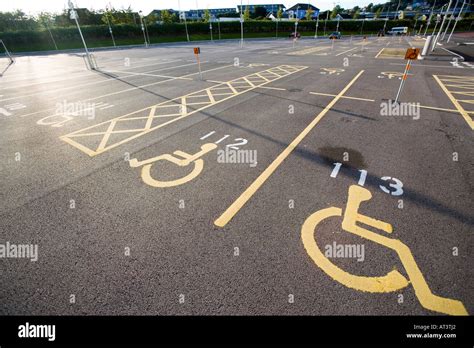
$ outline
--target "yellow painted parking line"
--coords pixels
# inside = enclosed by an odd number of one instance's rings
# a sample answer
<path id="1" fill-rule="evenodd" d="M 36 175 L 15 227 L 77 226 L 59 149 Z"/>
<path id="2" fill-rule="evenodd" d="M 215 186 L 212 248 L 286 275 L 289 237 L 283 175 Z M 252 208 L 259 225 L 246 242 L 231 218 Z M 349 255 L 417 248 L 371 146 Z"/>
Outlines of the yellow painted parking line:
<path id="1" fill-rule="evenodd" d="M 297 51 L 287 53 L 287 55 L 306 55 L 318 52 L 325 50 L 327 50 L 331 47 L 327 46 L 319 46 L 317 47 L 313 47 Z"/>
<path id="2" fill-rule="evenodd" d="M 454 109 L 450 109 L 435 107 L 431 106 L 419 105 L 420 108 L 429 109 L 434 110 L 447 112 L 458 113 L 458 110 Z M 342 96 L 341 99 L 347 99 L 363 101 L 371 102 L 375 102 L 375 100 L 373 99 L 360 98 L 356 97 Z M 334 97 L 337 95 L 324 93 L 314 92 L 310 92 L 310 94 L 317 95 L 332 97 Z M 471 111 L 467 113 L 474 113 L 474 111 Z"/>
<path id="3" fill-rule="evenodd" d="M 421 108 L 430 109 L 434 110 L 441 111 L 449 112 L 458 113 L 458 110 L 454 109 L 450 109 L 434 107 L 427 106 L 421 105 L 418 106 Z"/>
<path id="4" fill-rule="evenodd" d="M 332 100 L 313 120 L 285 149 L 259 176 L 227 209 L 214 223 L 216 226 L 223 227 L 235 216 L 246 203 L 266 181 L 309 133 L 321 120 L 327 113 L 337 102 L 342 97 L 364 72 L 362 69 L 346 86 L 339 94 L 335 96 Z"/>
<path id="5" fill-rule="evenodd" d="M 232 80 L 182 96 L 106 121 L 68 134 L 59 138 L 64 141 L 91 156 L 95 156 L 137 138 L 217 104 L 267 84 L 308 68 L 305 66 L 283 65 L 265 70 Z M 124 138 L 124 129 L 132 133 Z"/>
<path id="6" fill-rule="evenodd" d="M 474 99 L 457 99 L 453 94 L 453 92 L 460 92 L 458 91 L 453 91 L 454 88 L 462 88 L 464 93 L 464 89 L 470 89 L 474 91 L 474 85 L 470 86 L 473 81 L 474 83 L 474 77 L 463 76 L 459 76 L 433 75 L 434 79 L 437 81 L 441 88 L 446 94 L 458 111 L 463 117 L 472 130 L 474 130 L 474 122 L 473 118 L 468 114 L 473 112 L 471 111 L 467 111 L 461 103 L 465 103 L 474 104 Z M 447 89 L 449 85 L 450 89 Z M 444 83 L 448 82 L 448 84 Z"/>
<path id="7" fill-rule="evenodd" d="M 346 99 L 357 100 L 364 101 L 375 102 L 375 100 L 374 99 L 370 99 L 354 97 L 345 96 L 341 96 L 342 99 Z M 332 97 L 336 97 L 338 95 L 330 94 L 315 92 L 310 92 L 310 94 L 317 95 Z"/>
<path id="8" fill-rule="evenodd" d="M 379 55 L 383 52 L 384 48 L 382 48 L 374 58 L 378 58 Z"/>

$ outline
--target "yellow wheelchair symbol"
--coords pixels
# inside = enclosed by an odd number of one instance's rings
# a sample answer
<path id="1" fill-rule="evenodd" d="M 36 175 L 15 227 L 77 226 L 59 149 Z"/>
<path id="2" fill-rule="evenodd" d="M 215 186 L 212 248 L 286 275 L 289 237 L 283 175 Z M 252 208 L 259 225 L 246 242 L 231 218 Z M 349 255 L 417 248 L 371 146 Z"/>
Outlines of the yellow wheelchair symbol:
<path id="1" fill-rule="evenodd" d="M 200 157 L 217 148 L 217 145 L 212 143 L 208 143 L 201 146 L 201 150 L 195 154 L 189 154 L 179 150 L 174 152 L 173 155 L 167 154 L 162 155 L 143 161 L 139 161 L 135 158 L 130 160 L 129 163 L 132 168 L 143 166 L 142 171 L 142 178 L 145 183 L 153 187 L 157 187 L 161 188 L 178 186 L 186 183 L 197 177 L 202 171 L 204 166 L 204 162 Z M 194 162 L 194 168 L 189 174 L 179 179 L 168 181 L 162 181 L 154 179 L 151 175 L 151 168 L 154 162 L 161 161 L 159 160 L 171 162 L 181 167 L 187 166 Z"/>
<path id="2" fill-rule="evenodd" d="M 342 229 L 348 232 L 382 245 L 396 252 L 405 269 L 409 279 L 405 277 L 395 269 L 380 277 L 369 277 L 353 275 L 336 266 L 321 252 L 316 243 L 316 227 L 323 220 L 331 217 L 342 216 L 342 209 L 335 207 L 328 208 L 315 212 L 307 218 L 302 227 L 301 234 L 304 247 L 311 258 L 322 270 L 335 280 L 346 286 L 357 290 L 376 293 L 391 292 L 402 289 L 412 283 L 416 296 L 423 307 L 430 310 L 451 315 L 468 315 L 464 305 L 459 301 L 434 295 L 425 280 L 408 246 L 396 239 L 389 238 L 358 226 L 357 222 L 373 227 L 391 234 L 393 230 L 391 225 L 358 213 L 360 204 L 371 199 L 373 195 L 366 189 L 357 185 L 352 185 L 349 189 L 347 205 L 343 216 Z"/>

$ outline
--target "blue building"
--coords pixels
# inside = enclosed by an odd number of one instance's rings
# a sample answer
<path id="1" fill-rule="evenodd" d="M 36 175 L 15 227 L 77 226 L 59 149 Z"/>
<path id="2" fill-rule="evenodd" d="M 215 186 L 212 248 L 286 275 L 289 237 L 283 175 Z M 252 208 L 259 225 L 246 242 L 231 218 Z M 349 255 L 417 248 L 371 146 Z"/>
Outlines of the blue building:
<path id="1" fill-rule="evenodd" d="M 276 14 L 276 12 L 281 8 L 283 12 L 287 8 L 282 4 L 256 4 L 254 5 L 243 5 L 243 11 L 245 11 L 248 7 L 250 13 L 254 13 L 256 7 L 262 7 L 266 9 L 267 13 L 272 13 Z M 237 8 L 239 13 L 241 13 L 241 5 L 238 5 Z"/>
<path id="2" fill-rule="evenodd" d="M 304 19 L 308 10 L 309 9 L 313 11 L 311 15 L 312 19 L 316 19 L 318 17 L 319 13 L 320 10 L 316 7 L 310 4 L 306 3 L 298 3 L 293 6 L 287 9 L 286 12 L 290 14 L 290 17 L 301 19 Z"/>
<path id="3" fill-rule="evenodd" d="M 203 19 L 206 9 L 198 9 L 196 10 L 185 11 L 186 19 L 193 20 L 199 20 Z M 215 19 L 216 18 L 220 15 L 230 13 L 236 13 L 236 9 L 234 8 L 216 8 L 214 9 L 207 9 L 209 11 L 211 18 Z"/>

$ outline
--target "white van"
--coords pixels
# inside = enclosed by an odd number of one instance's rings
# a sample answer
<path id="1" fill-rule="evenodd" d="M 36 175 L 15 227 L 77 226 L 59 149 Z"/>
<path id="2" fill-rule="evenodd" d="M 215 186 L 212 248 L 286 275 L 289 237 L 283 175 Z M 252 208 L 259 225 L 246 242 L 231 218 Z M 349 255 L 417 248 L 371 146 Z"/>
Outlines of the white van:
<path id="1" fill-rule="evenodd" d="M 408 31 L 408 27 L 395 27 L 390 30 L 390 31 L 386 32 L 390 35 L 407 35 Z"/>

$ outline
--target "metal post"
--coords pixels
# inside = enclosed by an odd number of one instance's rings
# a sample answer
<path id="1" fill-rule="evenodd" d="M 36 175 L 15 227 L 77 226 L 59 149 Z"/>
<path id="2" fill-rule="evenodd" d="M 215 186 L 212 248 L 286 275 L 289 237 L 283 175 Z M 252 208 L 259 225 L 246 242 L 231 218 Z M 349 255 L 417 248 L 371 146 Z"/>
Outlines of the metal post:
<path id="1" fill-rule="evenodd" d="M 276 39 L 278 39 L 278 29 L 279 19 L 277 16 L 276 21 Z"/>
<path id="2" fill-rule="evenodd" d="M 244 35 L 243 26 L 244 19 L 243 12 L 243 1 L 241 0 L 240 14 L 241 30 L 241 35 L 240 48 L 243 48 Z"/>
<path id="3" fill-rule="evenodd" d="M 365 21 L 365 17 L 362 22 L 361 31 L 360 35 L 361 34 L 362 36 L 363 32 L 363 28 Z"/>
<path id="4" fill-rule="evenodd" d="M 436 19 L 435 26 L 432 33 L 433 38 L 433 40 L 436 33 L 436 30 L 438 26 L 438 25 L 440 22 L 439 18 L 437 17 Z"/>
<path id="5" fill-rule="evenodd" d="M 147 38 L 148 44 L 151 44 L 151 42 L 148 31 L 146 22 L 146 18 L 144 16 L 143 21 L 145 27 L 145 31 Z"/>
<path id="6" fill-rule="evenodd" d="M 105 15 L 109 29 L 109 33 L 110 32 L 114 47 L 116 47 L 116 43 L 114 37 L 112 29 L 108 16 L 108 8 L 106 5 L 106 10 Z"/>
<path id="7" fill-rule="evenodd" d="M 406 77 L 407 79 L 407 74 L 410 68 L 411 62 L 411 60 L 408 60 L 401 82 L 399 87 L 398 92 L 396 96 L 395 103 L 399 103 L 398 102 L 400 95 L 400 94 L 405 83 Z"/>
<path id="8" fill-rule="evenodd" d="M 197 59 L 199 72 L 200 80 L 202 80 L 202 75 L 201 64 L 200 60 L 199 55 L 198 53 L 196 56 Z"/>
<path id="9" fill-rule="evenodd" d="M 9 52 L 6 46 L 3 41 L 4 40 L 0 40 L 0 42 L 4 48 L 5 52 L 8 57 L 10 61 L 10 64 L 13 64 L 14 63 L 14 59 L 13 58 Z"/>
<path id="10" fill-rule="evenodd" d="M 328 9 L 327 15 L 325 20 L 324 29 L 323 36 L 327 35 L 326 34 L 326 31 L 327 23 L 329 15 L 329 11 Z"/>
<path id="11" fill-rule="evenodd" d="M 434 8 L 436 4 L 436 0 L 435 0 L 432 8 L 430 14 L 427 25 L 425 29 L 424 36 L 426 36 L 427 32 L 428 29 L 431 23 L 431 22 L 433 15 Z"/>
<path id="12" fill-rule="evenodd" d="M 456 0 L 456 2 L 450 16 L 449 15 L 449 19 L 445 30 L 441 39 L 441 41 L 443 41 L 450 25 L 451 21 L 452 20 L 454 16 L 454 12 L 457 6 L 458 2 L 458 0 Z"/>
<path id="13" fill-rule="evenodd" d="M 90 69 L 95 70 L 95 67 L 91 58 L 86 43 L 79 25 L 77 12 L 75 11 L 74 6 L 71 0 L 69 0 L 68 4 L 70 8 L 72 14 L 76 24 L 81 38 L 85 49 L 86 55 L 89 65 Z"/>
<path id="14" fill-rule="evenodd" d="M 212 28 L 213 30 L 212 22 L 210 22 L 209 26 L 211 39 L 211 43 L 213 40 L 213 32 Z"/>
<path id="15" fill-rule="evenodd" d="M 144 40 L 145 47 L 148 48 L 148 43 L 145 31 L 145 28 L 143 23 L 141 11 L 139 11 L 139 16 L 142 32 L 143 32 Z"/>
<path id="16" fill-rule="evenodd" d="M 58 50 L 58 48 L 54 38 L 50 29 L 46 21 L 44 23 L 49 33 L 54 45 L 56 50 Z"/>
<path id="17" fill-rule="evenodd" d="M 398 13 L 401 2 L 401 0 L 399 0 L 398 5 L 396 11 L 397 20 L 399 20 L 399 13 Z"/>
<path id="18" fill-rule="evenodd" d="M 447 13 L 448 13 L 451 6 L 452 0 L 450 0 L 448 4 L 447 11 L 446 9 L 445 15 L 443 18 L 440 28 L 437 35 L 435 37 L 433 44 L 432 50 L 433 52 L 436 47 L 440 34 L 442 31 L 444 27 L 444 24 L 446 19 Z"/>
<path id="19" fill-rule="evenodd" d="M 447 40 L 447 42 L 448 44 L 454 31 L 458 21 L 461 20 L 461 16 L 464 6 L 466 3 L 466 1 L 464 0 L 464 1 L 456 19 L 450 34 Z"/>
<path id="20" fill-rule="evenodd" d="M 186 13 L 187 12 L 183 11 L 184 16 L 183 16 L 184 18 L 184 20 L 186 35 L 188 43 L 190 41 L 190 37 L 189 36 L 187 24 Z M 181 14 L 180 4 L 180 0 L 178 0 L 178 6 L 180 14 Z"/>
<path id="21" fill-rule="evenodd" d="M 220 16 L 218 19 L 218 23 L 217 21 L 218 25 L 218 30 L 219 40 L 221 40 L 221 36 L 220 23 Z"/>
<path id="22" fill-rule="evenodd" d="M 319 12 L 318 12 L 316 24 L 315 34 L 314 38 L 316 39 L 318 37 L 317 34 L 319 23 Z"/>

